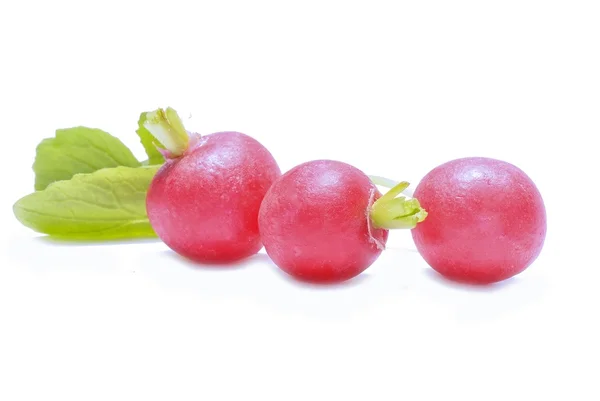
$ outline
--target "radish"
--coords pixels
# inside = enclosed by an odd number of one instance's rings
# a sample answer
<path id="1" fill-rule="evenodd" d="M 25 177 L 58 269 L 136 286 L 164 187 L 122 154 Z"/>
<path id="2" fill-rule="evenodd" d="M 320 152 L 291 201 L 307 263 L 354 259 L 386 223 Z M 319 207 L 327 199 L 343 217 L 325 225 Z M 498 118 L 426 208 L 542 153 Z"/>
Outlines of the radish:
<path id="1" fill-rule="evenodd" d="M 278 267 L 293 277 L 302 281 L 325 283 L 341 282 L 356 276 L 365 270 L 378 258 L 385 246 L 390 228 L 412 228 L 428 215 L 420 206 L 418 200 L 395 196 L 407 187 L 408 183 L 400 183 L 383 196 L 369 177 L 357 168 L 342 162 L 331 160 L 316 160 L 297 165 L 275 181 L 263 199 L 259 214 L 259 229 L 266 252 Z"/>
<path id="2" fill-rule="evenodd" d="M 472 157 L 450 161 L 435 168 L 426 175 L 417 186 L 414 194 L 429 213 L 427 220 L 413 229 L 412 233 L 417 249 L 429 265 L 442 275 L 451 280 L 476 284 L 489 284 L 507 279 L 522 272 L 535 261 L 542 249 L 547 229 L 545 206 L 540 193 L 531 179 L 516 166 L 500 160 L 478 157 Z"/>
<path id="3" fill-rule="evenodd" d="M 238 132 L 219 132 L 204 136 L 188 133 L 176 112 L 169 108 L 157 110 L 146 115 L 145 127 L 166 148 L 161 150 L 166 160 L 153 179 L 147 193 L 146 204 L 149 221 L 159 238 L 176 253 L 195 261 L 205 263 L 224 263 L 239 260 L 257 253 L 262 247 L 258 227 L 258 213 L 263 198 L 268 189 L 281 172 L 273 156 L 261 143 L 249 136 Z"/>

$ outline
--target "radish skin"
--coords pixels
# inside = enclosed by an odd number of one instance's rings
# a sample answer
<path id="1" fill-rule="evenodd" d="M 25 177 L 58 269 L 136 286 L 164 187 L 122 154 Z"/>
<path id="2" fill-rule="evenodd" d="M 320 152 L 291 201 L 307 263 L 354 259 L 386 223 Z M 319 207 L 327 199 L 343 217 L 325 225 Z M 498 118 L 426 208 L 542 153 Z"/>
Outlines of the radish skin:
<path id="1" fill-rule="evenodd" d="M 489 284 L 505 280 L 522 272 L 536 260 L 542 250 L 547 230 L 546 213 L 542 196 L 532 180 L 516 166 L 500 160 L 478 157 L 456 159 L 443 164 L 430 171 L 416 187 L 415 196 L 428 211 L 428 219 L 411 231 L 418 250 L 429 265 L 440 274 L 454 281 L 476 284 Z"/>
<path id="2" fill-rule="evenodd" d="M 389 228 L 411 228 L 426 216 L 416 200 L 407 201 L 396 197 L 408 184 L 403 182 L 385 195 L 381 194 L 369 177 L 357 168 L 342 162 L 331 160 L 315 160 L 298 165 L 277 179 L 265 196 L 259 214 L 259 229 L 267 254 L 280 269 L 299 280 L 320 283 L 342 282 L 360 274 L 375 262 L 385 248 Z"/>
<path id="3" fill-rule="evenodd" d="M 271 184 L 282 174 L 274 158 L 264 146 L 250 136 L 237 132 L 220 132 L 202 136 L 185 133 L 176 114 L 159 110 L 149 117 L 147 128 L 163 143 L 170 143 L 164 153 L 168 158 L 156 175 L 150 186 L 146 201 L 149 220 L 157 234 L 165 244 L 180 255 L 199 263 L 226 263 L 236 261 L 257 253 L 262 247 L 258 226 L 258 212 L 264 196 Z"/>

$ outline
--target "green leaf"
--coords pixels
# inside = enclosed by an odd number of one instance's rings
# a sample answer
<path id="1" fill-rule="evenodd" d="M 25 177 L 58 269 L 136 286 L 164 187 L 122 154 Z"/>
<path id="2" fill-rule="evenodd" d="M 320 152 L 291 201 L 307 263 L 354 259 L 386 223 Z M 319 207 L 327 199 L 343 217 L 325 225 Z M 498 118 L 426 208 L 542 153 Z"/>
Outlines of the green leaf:
<path id="1" fill-rule="evenodd" d="M 91 173 L 100 169 L 120 166 L 137 167 L 141 165 L 129 149 L 117 138 L 99 129 L 88 128 L 80 126 L 66 129 L 58 129 L 54 138 L 44 139 L 37 147 L 35 160 L 33 167 L 35 174 L 35 190 L 42 190 L 55 181 L 67 180 L 76 174 L 85 173 Z"/>
<path id="2" fill-rule="evenodd" d="M 146 211 L 146 193 L 153 178 L 160 166 L 139 167 L 135 168 L 121 166 L 113 168 L 102 169 L 90 174 L 77 174 L 71 180 L 54 182 L 42 191 L 35 192 L 20 199 L 13 207 L 16 218 L 24 225 L 38 232 L 66 239 L 84 239 L 95 240 L 152 237 L 156 236 L 149 222 Z"/>
<path id="3" fill-rule="evenodd" d="M 141 114 L 138 123 L 138 130 L 136 131 L 146 152 L 148 159 L 144 164 L 150 165 L 159 164 L 163 164 L 165 160 L 162 154 L 158 151 L 157 146 L 164 148 L 164 145 L 157 140 L 148 130 L 144 125 L 147 120 L 147 114 L 149 114 L 145 112 Z"/>

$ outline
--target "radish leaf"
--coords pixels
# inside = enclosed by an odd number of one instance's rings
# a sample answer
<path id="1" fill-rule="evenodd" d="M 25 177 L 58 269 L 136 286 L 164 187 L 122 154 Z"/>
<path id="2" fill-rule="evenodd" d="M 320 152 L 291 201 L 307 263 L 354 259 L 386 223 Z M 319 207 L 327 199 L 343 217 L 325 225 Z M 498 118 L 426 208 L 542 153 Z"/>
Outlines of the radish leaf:
<path id="1" fill-rule="evenodd" d="M 14 214 L 22 224 L 38 232 L 66 239 L 86 239 L 90 240 L 117 239 L 156 236 L 149 222 L 146 211 L 146 193 L 153 178 L 160 166 L 138 167 L 136 168 L 121 166 L 119 167 L 102 169 L 90 174 L 76 174 L 69 180 L 53 182 L 45 190 L 35 192 L 20 199 L 13 207 Z"/>
<path id="2" fill-rule="evenodd" d="M 68 180 L 77 173 L 91 173 L 100 169 L 119 166 L 138 167 L 140 163 L 126 146 L 117 138 L 102 130 L 80 126 L 66 129 L 58 129 L 54 138 L 48 138 L 41 141 L 36 150 L 36 156 L 33 168 L 35 175 L 35 191 L 42 190 L 55 181 Z"/>

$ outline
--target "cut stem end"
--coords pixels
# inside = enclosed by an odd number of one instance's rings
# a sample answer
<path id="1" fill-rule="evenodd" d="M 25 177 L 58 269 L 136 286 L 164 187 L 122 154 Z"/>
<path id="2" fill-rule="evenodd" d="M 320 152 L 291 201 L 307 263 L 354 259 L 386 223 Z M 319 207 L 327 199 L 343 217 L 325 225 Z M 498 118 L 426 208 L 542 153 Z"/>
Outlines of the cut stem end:
<path id="1" fill-rule="evenodd" d="M 190 137 L 185 128 L 181 119 L 173 108 L 168 107 L 167 109 L 159 109 L 146 113 L 146 119 L 144 126 L 157 140 L 165 146 L 164 152 L 161 150 L 164 156 L 170 158 L 176 158 L 184 154 L 188 148 L 190 143 Z"/>

